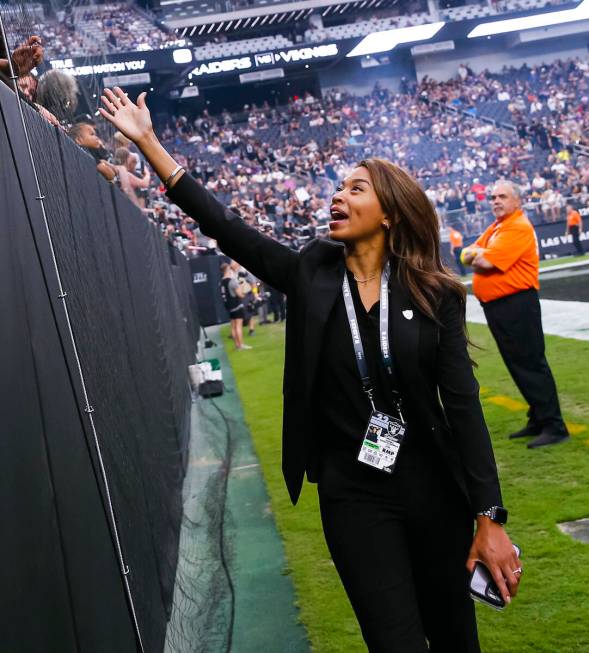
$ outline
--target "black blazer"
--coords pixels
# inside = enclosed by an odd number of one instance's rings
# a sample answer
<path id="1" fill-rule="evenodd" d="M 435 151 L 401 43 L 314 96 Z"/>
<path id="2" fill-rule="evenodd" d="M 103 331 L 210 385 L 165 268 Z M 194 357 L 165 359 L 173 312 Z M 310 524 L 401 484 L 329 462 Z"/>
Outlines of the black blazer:
<path id="1" fill-rule="evenodd" d="M 282 458 L 285 481 L 293 504 L 298 500 L 305 472 L 311 481 L 315 481 L 316 462 L 311 441 L 313 434 L 312 415 L 314 384 L 324 329 L 331 309 L 340 292 L 345 268 L 343 245 L 327 240 L 312 240 L 298 253 L 261 234 L 221 204 L 188 174 L 184 175 L 167 195 L 185 212 L 198 221 L 202 232 L 218 241 L 220 249 L 266 283 L 286 294 L 288 303 L 283 391 L 284 397 Z M 438 324 L 420 312 L 405 289 L 391 276 L 390 288 L 391 332 L 391 347 L 404 403 L 404 416 L 411 428 L 431 435 L 470 503 L 473 513 L 502 503 L 495 462 L 479 399 L 479 388 L 468 356 L 463 326 L 465 306 L 455 296 L 448 294 L 441 303 Z M 406 319 L 401 313 L 406 310 L 413 310 L 413 319 Z"/>

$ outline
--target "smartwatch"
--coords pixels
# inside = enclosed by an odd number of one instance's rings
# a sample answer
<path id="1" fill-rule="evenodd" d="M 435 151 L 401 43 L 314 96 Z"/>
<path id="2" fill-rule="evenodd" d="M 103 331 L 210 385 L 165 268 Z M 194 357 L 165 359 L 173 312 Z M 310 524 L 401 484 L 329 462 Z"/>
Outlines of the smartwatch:
<path id="1" fill-rule="evenodd" d="M 486 516 L 496 523 L 503 525 L 507 523 L 508 515 L 508 511 L 504 507 L 498 506 L 493 506 L 476 514 L 479 515 Z"/>

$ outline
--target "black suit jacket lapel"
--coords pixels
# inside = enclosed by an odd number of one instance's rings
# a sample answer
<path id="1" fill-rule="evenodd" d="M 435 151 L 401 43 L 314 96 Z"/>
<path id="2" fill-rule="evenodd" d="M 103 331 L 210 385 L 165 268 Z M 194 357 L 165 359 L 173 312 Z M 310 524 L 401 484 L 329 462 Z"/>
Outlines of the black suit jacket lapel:
<path id="1" fill-rule="evenodd" d="M 390 306 L 389 310 L 390 320 L 389 333 L 391 350 L 393 354 L 393 361 L 398 379 L 401 383 L 401 392 L 410 394 L 414 391 L 418 391 L 419 381 L 419 350 L 420 316 L 407 290 L 402 287 L 393 273 L 390 280 Z"/>
<path id="2" fill-rule="evenodd" d="M 343 251 L 331 257 L 318 265 L 312 280 L 306 305 L 306 314 L 304 320 L 305 366 L 305 395 L 309 396 L 313 388 L 313 383 L 315 376 L 324 332 L 328 317 L 341 290 L 343 278 L 345 271 L 345 263 Z"/>

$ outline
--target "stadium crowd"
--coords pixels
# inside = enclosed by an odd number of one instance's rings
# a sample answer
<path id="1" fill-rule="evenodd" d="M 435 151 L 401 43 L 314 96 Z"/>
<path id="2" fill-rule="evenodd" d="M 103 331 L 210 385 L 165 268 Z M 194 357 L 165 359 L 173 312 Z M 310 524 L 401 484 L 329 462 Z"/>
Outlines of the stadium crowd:
<path id="1" fill-rule="evenodd" d="M 20 7 L 12 8 L 3 8 L 3 22 L 12 47 L 23 42 L 33 33 L 43 35 L 46 60 L 79 57 L 98 56 L 109 53 L 152 50 L 178 46 L 185 44 L 175 36 L 161 29 L 147 16 L 141 13 L 131 4 L 118 4 L 116 5 L 95 5 L 72 11 L 59 11 L 55 17 L 44 15 L 43 17 L 28 15 Z"/>
<path id="2" fill-rule="evenodd" d="M 223 112 L 219 115 L 177 116 L 160 127 L 161 138 L 174 157 L 223 201 L 250 223 L 295 249 L 310 238 L 326 231 L 329 201 L 336 183 L 354 163 L 368 156 L 380 156 L 402 165 L 422 182 L 444 225 L 456 229 L 466 236 L 479 234 L 491 218 L 488 207 L 486 186 L 499 177 L 517 181 L 524 193 L 526 210 L 533 221 L 554 221 L 565 217 L 566 198 L 575 198 L 577 204 L 585 202 L 589 183 L 589 158 L 583 155 L 589 122 L 587 78 L 589 62 L 581 58 L 539 66 L 476 74 L 461 64 L 455 78 L 441 83 L 426 77 L 418 83 L 402 79 L 398 93 L 376 85 L 371 93 L 359 96 L 332 89 L 320 99 L 308 93 L 281 107 L 246 105 L 240 113 Z M 196 226 L 183 220 L 167 203 L 162 190 L 147 177 L 138 155 L 126 156 L 124 143 L 111 143 L 109 148 L 93 149 L 100 172 L 110 180 L 115 177 L 132 200 L 162 224 L 162 231 L 193 252 L 208 250 L 208 243 L 198 243 Z M 19 83 L 31 100 L 43 104 L 26 74 Z M 133 171 L 141 169 L 137 182 Z M 507 111 L 497 117 L 497 108 Z M 43 108 L 55 113 L 55 106 Z"/>
<path id="3" fill-rule="evenodd" d="M 500 177 L 516 180 L 523 189 L 527 213 L 534 222 L 561 220 L 567 197 L 584 203 L 589 185 L 589 159 L 577 154 L 572 148 L 586 142 L 584 102 L 569 98 L 566 107 L 581 128 L 563 138 L 560 108 L 535 122 L 528 114 L 518 114 L 518 122 L 497 129 L 497 122 L 483 119 L 485 104 L 511 90 L 513 76 L 543 80 L 536 88 L 539 97 L 551 96 L 550 88 L 559 71 L 570 70 L 575 76 L 587 66 L 581 59 L 494 75 L 459 71 L 456 79 L 441 83 L 426 78 L 418 85 L 404 81 L 398 94 L 377 85 L 369 95 L 357 96 L 331 90 L 321 100 L 308 95 L 294 99 L 284 108 L 246 106 L 241 114 L 212 116 L 205 112 L 193 119 L 180 115 L 161 129 L 161 137 L 176 158 L 197 178 L 247 220 L 285 242 L 297 246 L 319 231 L 328 219 L 328 200 L 336 181 L 356 162 L 366 156 L 381 156 L 401 164 L 420 179 L 443 221 L 466 235 L 479 234 L 489 220 L 486 185 Z"/>

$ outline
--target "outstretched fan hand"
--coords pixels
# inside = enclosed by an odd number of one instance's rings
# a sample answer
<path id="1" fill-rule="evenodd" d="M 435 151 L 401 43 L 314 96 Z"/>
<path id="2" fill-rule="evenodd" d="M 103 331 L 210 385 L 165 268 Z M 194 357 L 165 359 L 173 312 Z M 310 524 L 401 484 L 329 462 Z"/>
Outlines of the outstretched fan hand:
<path id="1" fill-rule="evenodd" d="M 120 87 L 114 87 L 114 92 L 107 88 L 101 98 L 104 108 L 99 108 L 100 114 L 128 138 L 135 143 L 150 135 L 153 130 L 150 113 L 145 101 L 146 92 L 142 92 L 138 97 L 137 104 L 133 103 L 125 94 Z"/>

